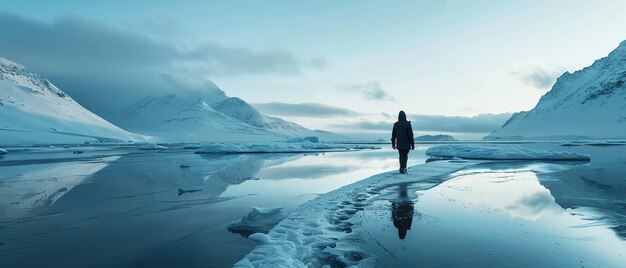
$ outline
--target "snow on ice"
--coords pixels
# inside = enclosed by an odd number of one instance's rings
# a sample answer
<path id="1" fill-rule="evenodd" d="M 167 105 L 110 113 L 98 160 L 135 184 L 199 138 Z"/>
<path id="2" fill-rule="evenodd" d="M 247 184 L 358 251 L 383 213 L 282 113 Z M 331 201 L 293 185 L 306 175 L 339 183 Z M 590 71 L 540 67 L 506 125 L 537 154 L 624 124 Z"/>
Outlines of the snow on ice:
<path id="1" fill-rule="evenodd" d="M 568 152 L 532 149 L 522 147 L 514 145 L 493 145 L 471 144 L 454 144 L 450 145 L 442 145 L 429 148 L 425 154 L 433 158 L 454 158 L 473 159 L 496 160 L 563 160 L 588 161 L 591 159 L 590 155 Z"/>
<path id="2" fill-rule="evenodd" d="M 230 224 L 227 229 L 231 232 L 240 234 L 247 237 L 255 233 L 267 233 L 277 224 L 286 217 L 286 214 L 282 211 L 283 207 L 269 207 L 265 208 L 253 207 L 251 211 L 239 221 Z"/>

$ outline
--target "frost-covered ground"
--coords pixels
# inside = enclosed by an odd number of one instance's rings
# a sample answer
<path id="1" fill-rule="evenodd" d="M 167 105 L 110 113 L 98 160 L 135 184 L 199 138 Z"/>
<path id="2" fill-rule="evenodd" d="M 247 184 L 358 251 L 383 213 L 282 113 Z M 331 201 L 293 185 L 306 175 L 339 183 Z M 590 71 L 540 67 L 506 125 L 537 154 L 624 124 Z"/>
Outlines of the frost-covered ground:
<path id="1" fill-rule="evenodd" d="M 626 198 L 626 183 L 622 176 L 626 171 L 626 146 L 599 147 L 590 145 L 573 147 L 537 143 L 521 145 L 513 156 L 525 155 L 548 156 L 553 160 L 559 160 L 554 156 L 591 155 L 591 164 L 583 161 L 566 162 L 467 160 L 442 161 L 411 167 L 407 176 L 392 172 L 380 174 L 321 196 L 301 206 L 267 234 L 252 234 L 249 239 L 259 242 L 258 246 L 235 266 L 242 267 L 317 267 L 321 266 L 342 267 L 354 265 L 361 267 L 520 267 L 570 267 L 574 266 L 595 267 L 621 267 L 626 261 Z M 488 150 L 480 144 L 477 153 L 484 154 Z M 445 148 L 441 151 L 451 152 L 453 148 Z"/>

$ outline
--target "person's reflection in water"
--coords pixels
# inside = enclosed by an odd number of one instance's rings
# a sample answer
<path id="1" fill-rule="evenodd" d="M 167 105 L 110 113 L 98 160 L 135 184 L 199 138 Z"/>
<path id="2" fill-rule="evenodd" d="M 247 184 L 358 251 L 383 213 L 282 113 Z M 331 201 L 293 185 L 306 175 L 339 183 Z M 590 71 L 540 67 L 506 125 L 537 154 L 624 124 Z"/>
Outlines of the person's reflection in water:
<path id="1" fill-rule="evenodd" d="M 398 235 L 401 240 L 405 238 L 408 230 L 411 228 L 414 210 L 414 205 L 412 201 L 408 198 L 407 189 L 407 185 L 399 185 L 399 199 L 392 202 L 391 206 L 392 214 L 392 220 L 394 225 L 398 230 Z"/>

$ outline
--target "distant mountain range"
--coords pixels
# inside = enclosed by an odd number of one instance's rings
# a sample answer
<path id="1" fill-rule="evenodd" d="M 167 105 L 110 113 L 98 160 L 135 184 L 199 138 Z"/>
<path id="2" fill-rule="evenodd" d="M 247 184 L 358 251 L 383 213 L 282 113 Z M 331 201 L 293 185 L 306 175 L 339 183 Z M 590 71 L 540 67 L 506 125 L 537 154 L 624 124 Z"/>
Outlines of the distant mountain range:
<path id="1" fill-rule="evenodd" d="M 457 141 L 457 139 L 452 136 L 448 135 L 439 134 L 437 135 L 424 135 L 415 137 L 414 140 L 417 142 L 442 142 L 453 141 Z"/>
<path id="2" fill-rule="evenodd" d="M 592 65 L 572 73 L 567 72 L 558 78 L 551 90 L 541 97 L 537 105 L 531 110 L 513 114 L 502 127 L 484 138 L 488 140 L 539 139 L 626 139 L 626 40 L 606 57 L 595 61 Z"/>
<path id="3" fill-rule="evenodd" d="M 323 140 L 346 140 L 343 136 L 328 132 L 311 130 L 289 121 L 264 115 L 244 101 L 235 97 L 229 97 L 211 82 L 204 92 L 188 92 L 176 94 L 147 96 L 123 111 L 120 117 L 114 120 L 124 130 L 84 108 L 64 92 L 43 77 L 10 60 L 0 58 L 0 144 L 47 144 L 97 142 L 199 142 L 222 141 L 283 141 L 290 137 L 299 136 L 317 136 Z"/>

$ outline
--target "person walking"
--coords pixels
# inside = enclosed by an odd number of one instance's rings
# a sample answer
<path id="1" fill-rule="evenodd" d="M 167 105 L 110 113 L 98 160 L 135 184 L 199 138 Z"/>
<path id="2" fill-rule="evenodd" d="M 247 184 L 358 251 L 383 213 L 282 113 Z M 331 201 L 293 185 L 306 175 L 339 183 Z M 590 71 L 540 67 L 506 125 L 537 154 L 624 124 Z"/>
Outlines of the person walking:
<path id="1" fill-rule="evenodd" d="M 392 132 L 392 136 L 391 140 L 393 149 L 398 150 L 399 154 L 400 169 L 398 170 L 403 174 L 407 173 L 407 165 L 409 150 L 414 150 L 415 147 L 414 142 L 414 137 L 411 122 L 406 120 L 406 115 L 404 111 L 400 111 L 398 117 L 398 121 L 394 123 Z"/>

